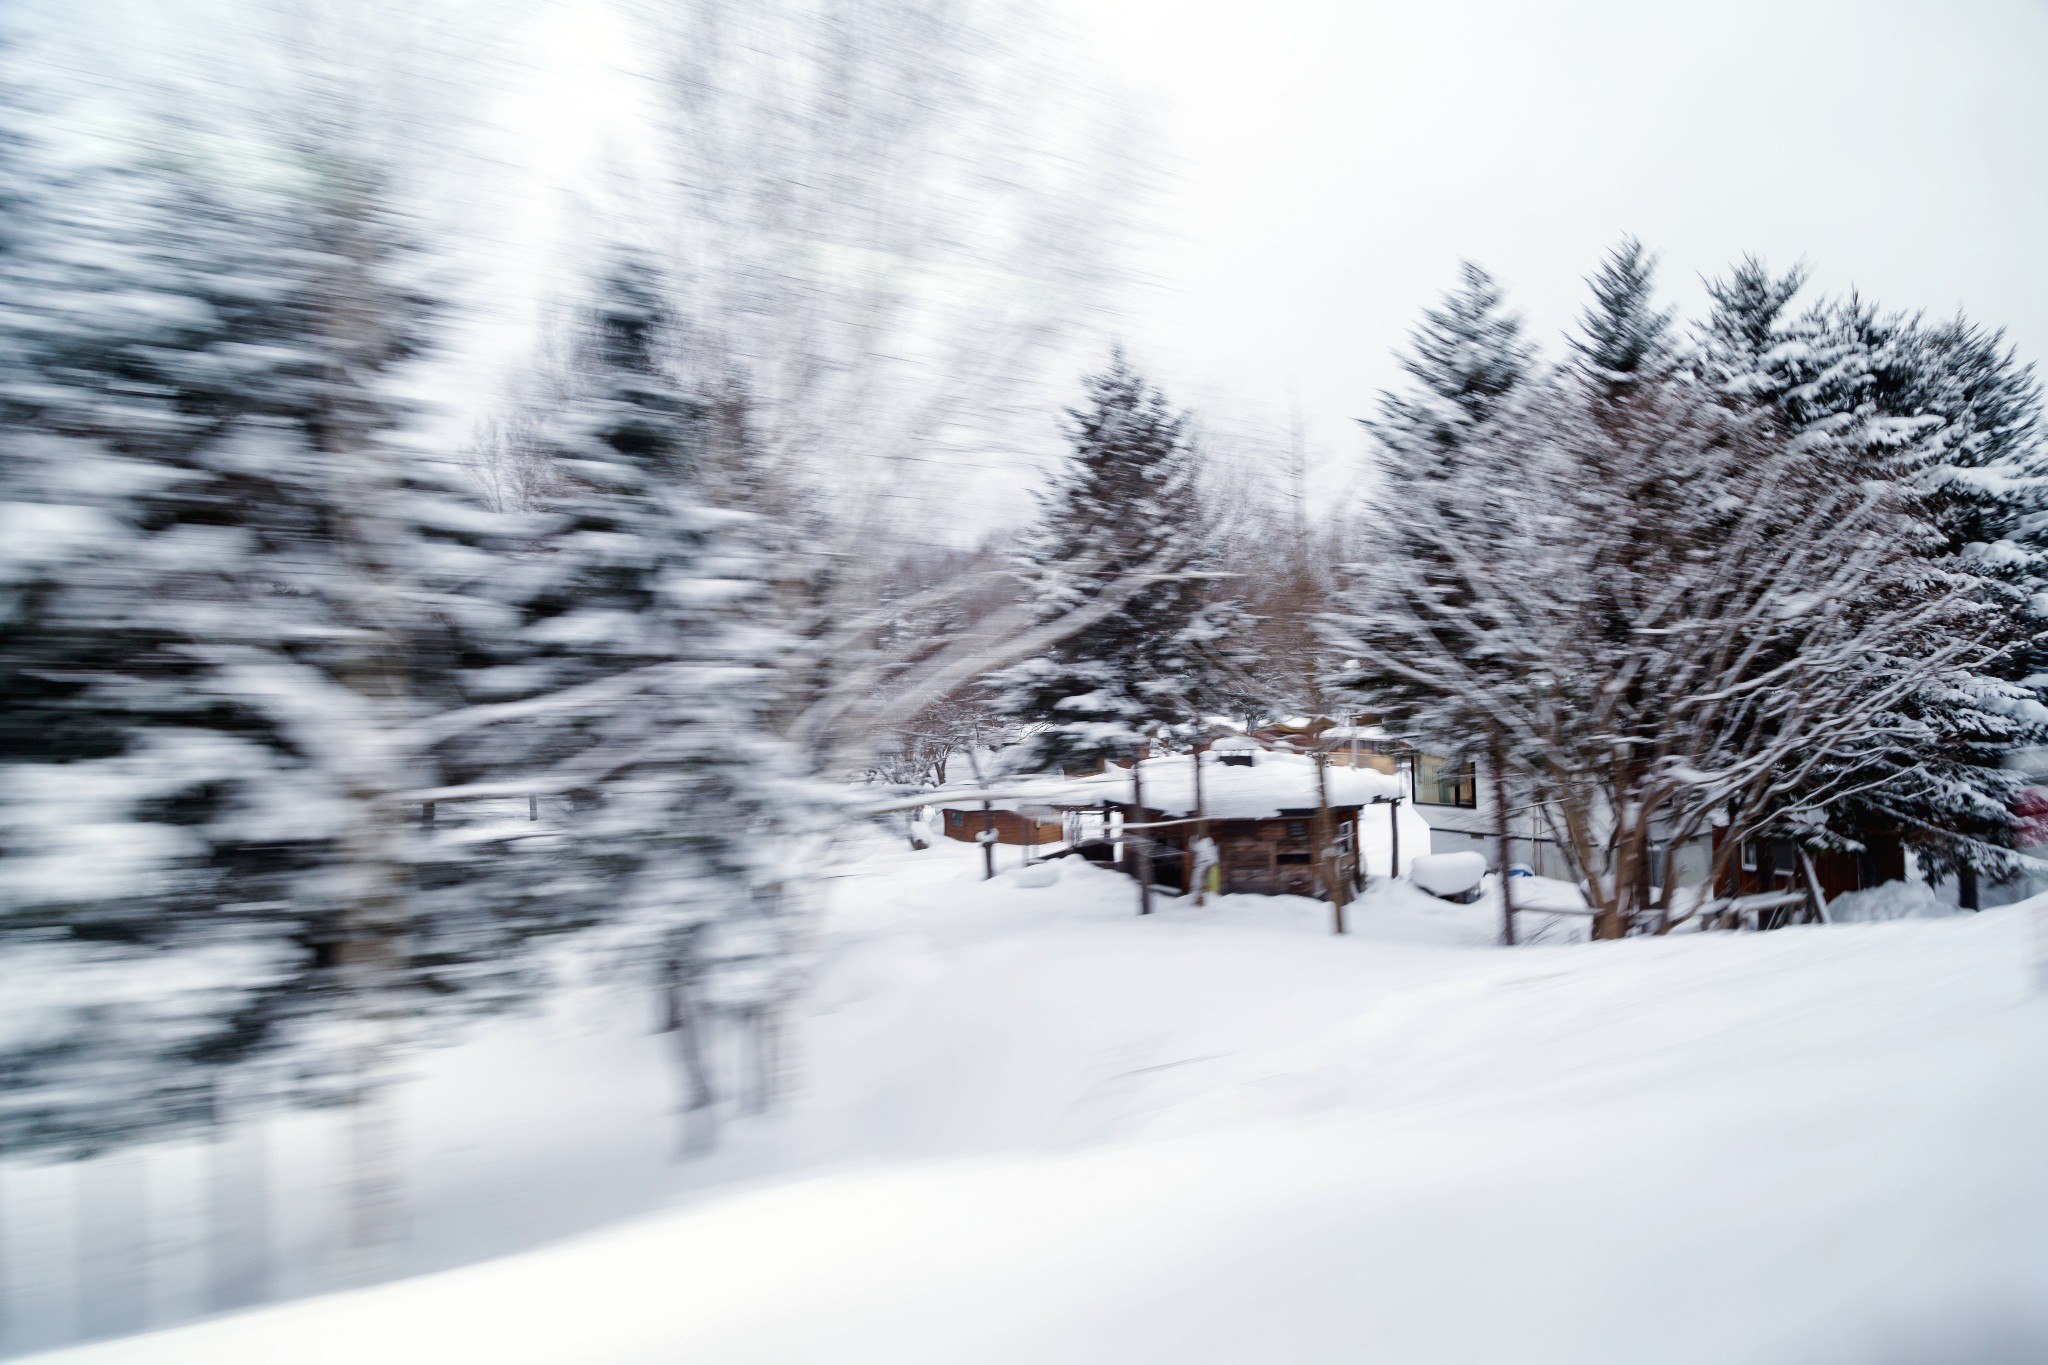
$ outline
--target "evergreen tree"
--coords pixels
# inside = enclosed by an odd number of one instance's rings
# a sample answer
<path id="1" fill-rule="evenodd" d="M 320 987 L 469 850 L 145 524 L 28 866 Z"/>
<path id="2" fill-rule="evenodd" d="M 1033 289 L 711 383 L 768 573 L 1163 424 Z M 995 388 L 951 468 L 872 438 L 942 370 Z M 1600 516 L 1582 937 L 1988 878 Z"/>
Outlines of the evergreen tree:
<path id="1" fill-rule="evenodd" d="M 1796 391 L 1811 379 L 1814 348 L 1806 334 L 1814 330 L 1791 317 L 1787 311 L 1808 278 L 1803 265 L 1774 278 L 1765 262 L 1751 255 L 1739 263 L 1725 279 L 1707 281 L 1705 286 L 1712 306 L 1696 340 L 1695 368 L 1703 384 L 1732 404 L 1752 407 L 1774 413 L 1783 408 L 1792 416 Z"/>
<path id="2" fill-rule="evenodd" d="M 1506 309 L 1504 295 L 1492 277 L 1476 264 L 1464 262 L 1458 283 L 1419 323 L 1399 361 L 1411 380 L 1405 388 L 1382 395 L 1379 417 L 1367 423 L 1385 504 L 1401 511 L 1375 524 L 1375 562 L 1364 567 L 1344 599 L 1355 603 L 1370 587 L 1378 561 L 1392 556 L 1416 569 L 1416 584 L 1447 612 L 1468 601 L 1472 555 L 1492 563 L 1524 523 L 1515 502 L 1539 472 L 1524 463 L 1529 453 L 1509 435 L 1514 419 L 1541 385 L 1519 316 Z M 1485 716 L 1447 706 L 1437 689 L 1394 671 L 1371 668 L 1341 678 L 1358 706 L 1382 714 L 1403 733 L 1430 731 L 1438 749 L 1457 752 L 1484 732 Z"/>
<path id="3" fill-rule="evenodd" d="M 574 384 L 541 440 L 567 490 L 551 509 L 554 521 L 506 584 L 516 611 L 520 662 L 495 676 L 478 712 L 492 721 L 459 746 L 457 763 L 479 772 L 518 772 L 524 785 L 567 801 L 564 856 L 583 880 L 569 892 L 611 945 L 655 963 L 681 1049 L 692 1111 L 706 1111 L 717 1095 L 698 1033 L 713 1014 L 740 1018 L 764 1059 L 774 1012 L 791 988 L 793 916 L 787 893 L 789 839 L 801 835 L 811 807 L 790 755 L 768 728 L 776 693 L 772 662 L 783 640 L 766 622 L 770 587 L 745 514 L 713 507 L 703 483 L 709 413 L 668 374 L 670 326 L 658 273 L 635 256 L 622 256 L 609 268 L 582 333 Z M 764 1061 L 751 1083 L 757 1096 L 768 1088 Z"/>
<path id="4" fill-rule="evenodd" d="M 1447 476 L 1405 483 L 1397 517 L 1372 528 L 1384 550 L 1352 583 L 1332 640 L 1362 664 L 1355 684 L 1403 730 L 1455 751 L 1478 751 L 1529 794 L 1586 886 L 1598 938 L 1665 927 L 1698 909 L 1704 890 L 1679 905 L 1652 869 L 1712 825 L 1722 825 L 1721 858 L 1757 832 L 1785 833 L 1803 817 L 1847 808 L 1914 742 L 1912 711 L 1982 666 L 1988 654 L 1967 628 L 1975 605 L 1969 584 L 1931 580 L 1920 552 L 1929 535 L 1898 459 L 1887 455 L 1862 478 L 1844 478 L 1844 450 L 1895 438 L 1902 428 L 1853 413 L 1806 429 L 1750 395 L 1822 402 L 1859 370 L 1837 353 L 1815 374 L 1799 372 L 1820 351 L 1781 322 L 1792 291 L 1762 271 L 1716 294 L 1726 303 L 1697 358 L 1683 356 L 1651 298 L 1647 261 L 1631 242 L 1597 275 L 1572 366 L 1507 403 Z M 1894 351 L 1870 350 L 1871 386 L 1894 383 Z"/>
<path id="5" fill-rule="evenodd" d="M 1568 339 L 1578 371 L 1613 403 L 1622 399 L 1637 386 L 1669 376 L 1679 364 L 1678 348 L 1672 326 L 1675 310 L 1654 307 L 1655 258 L 1631 236 L 1613 248 L 1589 282 L 1594 298 L 1581 317 L 1578 333 Z"/>
<path id="6" fill-rule="evenodd" d="M 1055 488 L 1042 498 L 1040 524 L 1024 550 L 1022 568 L 1037 621 L 1046 622 L 1072 614 L 1102 614 L 1046 654 L 991 676 L 1000 715 L 1032 729 L 1023 761 L 1035 767 L 1087 768 L 1109 759 L 1126 759 L 1165 728 L 1186 722 L 1214 700 L 1216 672 L 1210 653 L 1227 638 L 1228 628 L 1208 579 L 1207 545 L 1193 503 L 1194 456 L 1183 417 L 1117 351 L 1107 369 L 1084 380 L 1088 401 L 1068 413 L 1072 452 Z"/>
<path id="7" fill-rule="evenodd" d="M 276 730 L 225 687 L 213 688 L 205 646 L 258 635 L 277 585 L 247 582 L 251 530 L 237 515 L 274 495 L 250 429 L 299 363 L 261 232 L 172 179 L 140 168 L 98 165 L 57 172 L 36 165 L 15 181 L 29 202 L 8 282 L 4 515 L 11 556 L 0 744 L 9 767 L 0 787 L 0 859 L 7 938 L 43 965 L 105 986 L 52 1004 L 46 1038 L 9 1055 L 8 1146 L 97 1145 L 205 1118 L 211 1084 L 205 1065 L 254 1049 L 270 1034 L 268 988 L 290 971 L 289 953 L 267 923 L 332 834 L 320 811 L 269 743 Z M 141 972 L 172 981 L 182 966 L 249 957 L 237 972 L 161 994 L 127 984 Z"/>
<path id="8" fill-rule="evenodd" d="M 1961 587 L 1970 605 L 1934 632 L 1888 640 L 1893 677 L 1918 674 L 1922 660 L 1964 639 L 2004 651 L 1985 664 L 1942 671 L 1902 698 L 1886 713 L 1893 743 L 1858 754 L 1855 779 L 1842 784 L 1831 770 L 1820 779 L 1860 793 L 1839 803 L 1818 837 L 1856 839 L 1871 831 L 1899 830 L 1934 874 L 2007 868 L 1999 850 L 2012 845 L 2018 778 L 2003 765 L 2013 748 L 2037 740 L 2027 676 L 2037 558 L 2023 545 L 2043 488 L 2035 424 L 2038 390 L 1999 340 L 1962 320 L 1931 330 L 1913 317 L 1885 313 L 1856 296 L 1787 316 L 1804 272 L 1775 279 L 1753 258 L 1708 288 L 1715 307 L 1701 330 L 1700 375 L 1725 400 L 1800 442 L 1836 479 L 1890 482 L 1907 499 L 1909 555 L 1851 611 L 1880 615 Z"/>
<path id="9" fill-rule="evenodd" d="M 493 578 L 495 531 L 401 435 L 408 413 L 389 397 L 393 373 L 424 348 L 432 301 L 404 283 L 413 255 L 372 176 L 330 160 L 325 181 L 233 187 L 161 155 L 26 178 L 36 210 L 8 264 L 0 514 L 10 531 L 0 793 L 0 934 L 52 971 L 67 961 L 107 991 L 52 999 L 48 1032 L 8 1056 L 7 1145 L 88 1148 L 213 1121 L 219 1080 L 246 1059 L 292 1047 L 309 1096 L 373 1083 L 335 1047 L 338 1022 L 444 1002 L 479 1003 L 515 984 L 520 945 L 552 912 L 512 878 L 479 876 L 505 841 L 422 832 L 405 794 L 438 785 L 432 757 L 414 742 L 423 713 L 460 702 L 457 674 L 488 660 L 504 613 L 476 589 Z"/>
<path id="10" fill-rule="evenodd" d="M 1405 481 L 1449 476 L 1456 470 L 1502 408 L 1531 377 L 1533 351 L 1522 337 L 1520 317 L 1505 310 L 1502 290 L 1484 269 L 1469 261 L 1460 264 L 1460 286 L 1446 294 L 1438 307 L 1427 310 L 1398 360 L 1413 382 L 1405 389 L 1384 394 L 1378 419 L 1364 423 L 1384 455 L 1383 472 L 1388 478 Z"/>

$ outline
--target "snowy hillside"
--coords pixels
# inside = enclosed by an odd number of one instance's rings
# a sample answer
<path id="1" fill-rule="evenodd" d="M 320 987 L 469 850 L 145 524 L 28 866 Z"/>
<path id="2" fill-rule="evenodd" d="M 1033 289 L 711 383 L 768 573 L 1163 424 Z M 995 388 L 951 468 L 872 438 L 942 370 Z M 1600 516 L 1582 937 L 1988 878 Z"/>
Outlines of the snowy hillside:
<path id="1" fill-rule="evenodd" d="M 921 855 L 881 850 L 839 882 L 788 1110 L 727 1133 L 729 1152 L 684 1181 L 728 1180 L 667 1209 L 509 1257 L 44 1357 L 51 1362 L 652 1365 L 656 1362 L 1541 1362 L 1731 1365 L 1991 1365 L 2048 1359 L 2048 997 L 2034 992 L 2041 901 L 1972 917 L 1496 950 L 1484 907 L 1451 906 L 1400 888 L 1359 902 L 1349 937 L 1332 938 L 1324 905 L 1242 896 L 1138 919 L 1127 879 L 1069 860 L 1052 886 L 975 882 L 977 850 L 945 843 Z M 589 1167 L 649 1138 L 603 1131 L 607 1088 L 647 1082 L 625 1065 L 581 1077 L 574 1114 L 548 1104 L 553 1066 L 586 1072 L 596 1033 L 555 1055 L 536 1046 L 515 1097 L 477 1091 L 507 1060 L 483 1043 L 438 1062 L 415 1100 L 449 1126 L 471 1117 L 482 1169 L 506 1141 L 533 1157 L 518 1106 L 553 1115 L 547 1162 L 522 1169 L 529 1199 L 604 1178 Z"/>

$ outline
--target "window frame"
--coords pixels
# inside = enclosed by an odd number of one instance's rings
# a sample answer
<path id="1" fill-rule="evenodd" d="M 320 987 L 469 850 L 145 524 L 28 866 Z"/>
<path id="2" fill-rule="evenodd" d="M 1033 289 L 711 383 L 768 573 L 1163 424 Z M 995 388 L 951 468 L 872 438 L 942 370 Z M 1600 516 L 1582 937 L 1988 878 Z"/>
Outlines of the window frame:
<path id="1" fill-rule="evenodd" d="M 1440 774 L 1452 761 L 1442 756 L 1419 754 L 1411 768 L 1411 790 L 1416 804 L 1437 806 L 1454 809 L 1477 809 L 1476 763 L 1469 759 L 1457 765 L 1454 775 L 1448 783 Z M 1453 800 L 1438 799 L 1447 789 L 1453 793 Z M 1425 784 L 1432 794 L 1424 796 Z"/>

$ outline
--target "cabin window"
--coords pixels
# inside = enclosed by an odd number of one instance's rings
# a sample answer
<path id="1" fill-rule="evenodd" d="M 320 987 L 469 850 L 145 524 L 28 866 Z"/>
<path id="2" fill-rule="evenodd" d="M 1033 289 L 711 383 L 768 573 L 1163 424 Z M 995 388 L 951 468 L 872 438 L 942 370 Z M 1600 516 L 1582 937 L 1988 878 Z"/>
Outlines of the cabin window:
<path id="1" fill-rule="evenodd" d="M 1349 854 L 1353 847 L 1353 822 L 1347 820 L 1339 823 L 1337 830 L 1337 846 L 1341 853 Z"/>
<path id="2" fill-rule="evenodd" d="M 1741 870 L 1748 872 L 1756 872 L 1759 866 L 1756 840 L 1743 840 L 1740 847 L 1740 862 Z"/>
<path id="3" fill-rule="evenodd" d="M 961 812 L 956 810 L 949 810 L 947 813 L 947 820 L 950 825 L 956 828 L 960 827 L 963 822 L 963 816 Z"/>
<path id="4" fill-rule="evenodd" d="M 1297 842 L 1307 840 L 1307 827 L 1305 821 L 1289 820 L 1286 825 L 1286 835 L 1288 839 Z"/>
<path id="5" fill-rule="evenodd" d="M 1771 847 L 1773 867 L 1772 872 L 1775 877 L 1792 878 L 1796 875 L 1797 865 L 1797 849 L 1793 840 L 1774 840 Z"/>
<path id="6" fill-rule="evenodd" d="M 1304 851 L 1278 852 L 1275 857 L 1276 864 L 1285 865 L 1307 865 L 1311 863 L 1311 855 Z"/>
<path id="7" fill-rule="evenodd" d="M 1427 754 L 1418 756 L 1415 768 L 1415 800 L 1419 803 L 1476 809 L 1476 769 L 1471 761 L 1456 763 L 1444 758 Z"/>

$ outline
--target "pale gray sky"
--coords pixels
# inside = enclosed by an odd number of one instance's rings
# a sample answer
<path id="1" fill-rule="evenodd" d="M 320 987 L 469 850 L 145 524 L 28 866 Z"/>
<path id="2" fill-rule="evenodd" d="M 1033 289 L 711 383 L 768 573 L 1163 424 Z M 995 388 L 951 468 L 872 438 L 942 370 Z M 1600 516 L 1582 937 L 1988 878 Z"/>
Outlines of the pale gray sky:
<path id="1" fill-rule="evenodd" d="M 1129 262 L 1151 285 L 1129 293 L 1112 327 L 1182 403 L 1281 419 L 1296 392 L 1331 488 L 1361 448 L 1354 423 L 1395 374 L 1389 353 L 1467 255 L 1494 270 L 1547 346 L 1582 303 L 1582 280 L 1607 246 L 1631 231 L 1661 254 L 1667 299 L 1695 311 L 1700 278 L 1755 250 L 1780 268 L 1806 258 L 1822 291 L 1857 287 L 1891 307 L 1957 308 L 2007 329 L 2025 358 L 2048 359 L 2048 0 L 1723 0 L 1713 4 L 1596 0 L 1046 0 L 1105 79 L 1126 88 L 1153 125 L 1162 164 L 1147 216 L 1156 226 Z M 479 75 L 504 87 L 484 116 L 490 157 L 514 171 L 503 194 L 453 184 L 479 307 L 456 342 L 464 361 L 442 386 L 453 422 L 468 425 L 532 344 L 535 294 L 561 288 L 556 243 L 589 235 L 593 187 L 634 160 L 646 111 L 644 83 L 619 70 L 636 39 L 607 0 L 501 0 L 510 64 Z M 956 511 L 963 529 L 1028 513 L 1027 470 L 983 479 Z M 1099 361 L 1106 335 L 1076 347 L 1067 371 Z M 156 0 L 103 0 L 138 23 Z M 263 0 L 186 0 L 199 10 Z M 1044 448 L 1057 448 L 1049 410 Z"/>
<path id="2" fill-rule="evenodd" d="M 1781 268 L 1806 257 L 1822 290 L 1859 289 L 1893 307 L 1956 308 L 2006 328 L 2026 358 L 2048 360 L 2048 4 L 2033 0 L 1722 0 L 1708 5 L 1609 0 L 1262 0 L 1063 0 L 1068 21 L 1104 64 L 1148 101 L 1173 163 L 1156 215 L 1168 232 L 1139 262 L 1161 287 L 1135 303 L 1124 332 L 1166 377 L 1193 392 L 1228 391 L 1280 408 L 1297 385 L 1315 443 L 1332 457 L 1358 449 L 1349 423 L 1393 375 L 1388 353 L 1466 255 L 1499 274 L 1547 343 L 1580 305 L 1583 278 L 1606 246 L 1631 231 L 1661 254 L 1667 295 L 1690 311 L 1700 298 L 1698 278 L 1753 250 Z"/>

